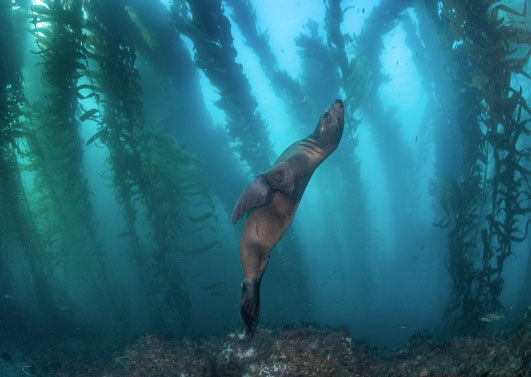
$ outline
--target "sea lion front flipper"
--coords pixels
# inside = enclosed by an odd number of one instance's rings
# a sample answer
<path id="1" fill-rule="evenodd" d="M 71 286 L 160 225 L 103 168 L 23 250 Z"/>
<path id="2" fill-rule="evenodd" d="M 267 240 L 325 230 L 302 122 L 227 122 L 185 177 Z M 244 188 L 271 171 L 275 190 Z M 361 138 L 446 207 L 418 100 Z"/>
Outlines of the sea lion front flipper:
<path id="1" fill-rule="evenodd" d="M 271 194 L 272 188 L 264 176 L 263 174 L 254 179 L 251 183 L 243 192 L 237 202 L 233 210 L 231 219 L 233 224 L 250 209 L 268 204 Z"/>

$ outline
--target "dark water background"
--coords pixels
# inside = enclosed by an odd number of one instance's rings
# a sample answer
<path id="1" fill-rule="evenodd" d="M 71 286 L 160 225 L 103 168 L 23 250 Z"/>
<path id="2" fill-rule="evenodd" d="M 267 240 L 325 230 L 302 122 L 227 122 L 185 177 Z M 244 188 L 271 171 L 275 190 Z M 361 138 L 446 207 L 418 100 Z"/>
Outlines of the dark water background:
<path id="1" fill-rule="evenodd" d="M 225 334 L 240 326 L 239 309 L 240 281 L 239 239 L 242 223 L 230 224 L 231 207 L 252 177 L 264 171 L 288 145 L 312 132 L 321 112 L 336 98 L 343 98 L 347 106 L 345 134 L 338 150 L 317 169 L 309 184 L 292 225 L 273 251 L 263 280 L 260 323 L 280 326 L 296 320 L 347 327 L 354 338 L 379 346 L 396 346 L 423 329 L 445 334 L 461 310 L 445 315 L 454 287 L 451 273 L 466 274 L 452 263 L 448 245 L 453 224 L 443 229 L 434 225 L 445 219 L 456 195 L 454 183 L 465 190 L 471 153 L 482 146 L 486 151 L 479 189 L 480 207 L 464 265 L 484 271 L 481 229 L 487 228 L 496 173 L 492 147 L 484 136 L 487 129 L 477 120 L 492 117 L 481 70 L 482 54 L 464 64 L 460 51 L 470 46 L 443 27 L 444 13 L 455 1 L 223 1 L 181 1 L 135 0 L 30 2 L 1 0 L 2 100 L 11 105 L 2 107 L 2 171 L 0 244 L 0 328 L 6 340 L 19 334 L 95 337 L 113 336 L 126 341 L 150 331 L 171 336 Z M 472 309 L 476 326 L 479 317 L 495 311 L 505 317 L 493 323 L 480 323 L 480 330 L 494 329 L 530 305 L 530 246 L 525 230 L 528 212 L 516 215 L 519 242 L 511 241 L 511 254 L 503 261 L 500 305 Z M 515 70 L 509 77 L 510 86 L 529 100 L 529 79 Z M 520 178 L 515 190 L 529 200 L 529 186 L 518 176 L 500 178 L 506 185 Z M 519 44 L 510 42 L 513 59 L 525 57 L 530 39 Z M 524 28 L 529 26 L 529 18 L 502 11 L 503 16 Z M 511 145 L 521 152 L 531 144 L 524 132 Z M 477 140 L 464 130 L 467 125 L 481 131 Z M 503 1 L 520 13 L 523 1 Z M 470 86 L 461 71 L 468 63 Z M 486 263 L 495 267 L 496 255 L 491 255 Z M 476 90 L 463 98 L 463 87 Z M 529 159 L 522 157 L 519 162 L 529 169 Z M 476 112 L 468 119 L 463 109 Z M 523 109 L 521 119 L 530 117 Z M 521 70 L 529 72 L 526 61 Z"/>

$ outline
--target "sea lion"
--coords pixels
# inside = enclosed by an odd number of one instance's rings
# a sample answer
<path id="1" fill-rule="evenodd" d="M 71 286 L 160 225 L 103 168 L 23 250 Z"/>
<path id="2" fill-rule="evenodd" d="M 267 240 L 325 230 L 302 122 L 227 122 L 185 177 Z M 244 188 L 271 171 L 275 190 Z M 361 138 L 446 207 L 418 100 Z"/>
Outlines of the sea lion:
<path id="1" fill-rule="evenodd" d="M 240 306 L 240 312 L 250 338 L 257 327 L 259 308 L 260 283 L 267 264 L 270 251 L 283 235 L 291 223 L 306 187 L 314 171 L 337 147 L 342 137 L 344 125 L 344 106 L 342 100 L 336 100 L 320 118 L 316 128 L 312 134 L 287 148 L 267 172 L 256 177 L 240 196 L 233 210 L 231 223 L 234 223 L 249 210 L 254 209 L 245 219 L 240 241 L 240 254 L 244 278 L 242 285 L 242 294 Z"/>

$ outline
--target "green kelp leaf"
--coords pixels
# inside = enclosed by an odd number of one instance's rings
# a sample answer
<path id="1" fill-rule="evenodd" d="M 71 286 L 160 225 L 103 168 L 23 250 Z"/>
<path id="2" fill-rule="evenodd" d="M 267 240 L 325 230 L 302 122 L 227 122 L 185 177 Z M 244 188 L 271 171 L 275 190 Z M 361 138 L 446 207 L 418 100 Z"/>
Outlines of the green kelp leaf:
<path id="1" fill-rule="evenodd" d="M 80 118 L 81 121 L 84 121 L 88 119 L 98 112 L 100 111 L 97 109 L 91 109 L 84 113 Z"/>
<path id="2" fill-rule="evenodd" d="M 96 140 L 105 136 L 106 131 L 107 130 L 103 129 L 94 134 L 94 135 L 89 138 L 86 144 L 86 146 L 88 146 L 94 142 Z"/>

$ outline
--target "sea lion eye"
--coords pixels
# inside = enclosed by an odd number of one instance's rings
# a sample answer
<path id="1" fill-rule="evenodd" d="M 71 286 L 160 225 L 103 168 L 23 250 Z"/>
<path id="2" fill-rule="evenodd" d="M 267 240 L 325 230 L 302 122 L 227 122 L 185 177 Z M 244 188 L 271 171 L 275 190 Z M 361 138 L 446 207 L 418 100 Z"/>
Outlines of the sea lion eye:
<path id="1" fill-rule="evenodd" d="M 327 112 L 325 112 L 324 117 L 327 121 L 328 120 L 330 119 L 330 114 L 327 110 Z"/>

